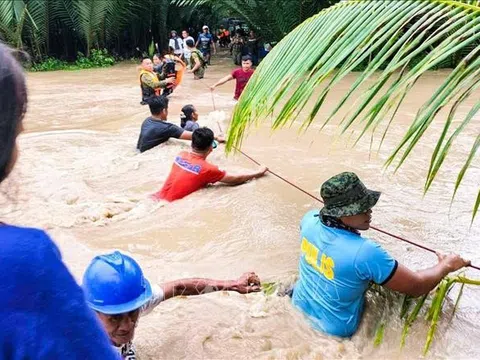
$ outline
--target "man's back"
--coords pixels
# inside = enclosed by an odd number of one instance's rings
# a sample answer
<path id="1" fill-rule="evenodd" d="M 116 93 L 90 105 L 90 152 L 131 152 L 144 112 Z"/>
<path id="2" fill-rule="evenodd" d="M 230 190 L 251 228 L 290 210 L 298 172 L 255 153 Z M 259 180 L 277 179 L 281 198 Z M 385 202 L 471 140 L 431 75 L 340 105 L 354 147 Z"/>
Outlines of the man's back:
<path id="1" fill-rule="evenodd" d="M 329 227 L 323 224 L 318 216 L 318 209 L 306 214 L 301 223 L 301 234 L 302 238 L 299 271 L 299 280 L 296 285 L 293 296 L 293 303 L 310 316 L 314 327 L 329 334 L 339 336 L 351 336 L 357 329 L 363 311 L 364 293 L 372 280 L 380 285 L 388 279 L 396 265 L 395 260 L 388 255 L 378 244 L 346 230 Z"/>
<path id="2" fill-rule="evenodd" d="M 137 149 L 143 152 L 163 143 L 167 141 L 170 137 L 176 138 L 180 138 L 184 131 L 184 130 L 176 125 L 166 122 L 167 121 L 156 120 L 149 116 L 142 124 L 141 130 L 137 144 Z"/>
<path id="3" fill-rule="evenodd" d="M 225 172 L 220 170 L 218 167 L 209 163 L 200 155 L 183 151 L 176 157 L 172 166 L 171 171 L 161 190 L 153 196 L 156 198 L 171 201 L 178 200 L 208 185 L 219 181 L 225 176 Z"/>

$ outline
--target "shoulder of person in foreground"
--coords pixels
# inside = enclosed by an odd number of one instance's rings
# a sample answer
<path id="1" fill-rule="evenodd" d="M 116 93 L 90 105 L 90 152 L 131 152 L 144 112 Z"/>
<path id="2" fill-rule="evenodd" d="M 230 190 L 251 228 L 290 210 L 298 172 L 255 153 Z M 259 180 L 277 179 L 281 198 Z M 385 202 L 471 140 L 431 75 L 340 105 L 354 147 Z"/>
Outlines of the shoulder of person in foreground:
<path id="1" fill-rule="evenodd" d="M 363 241 L 359 248 L 355 258 L 355 269 L 359 277 L 363 280 L 370 280 L 380 285 L 383 285 L 389 281 L 393 276 L 398 266 L 398 262 L 386 251 L 377 243 L 368 239 L 362 239 Z"/>
<path id="2" fill-rule="evenodd" d="M 62 261 L 60 253 L 57 247 L 44 231 L 36 229 L 9 227 L 12 231 L 8 238 L 17 244 L 9 241 L 10 248 L 7 259 L 3 258 L 1 267 L 8 266 L 9 275 L 8 280 L 2 282 L 2 294 L 0 302 L 3 311 L 9 315 L 2 326 L 2 332 L 9 334 L 19 342 L 15 346 L 15 351 L 23 354 L 20 358 L 51 359 L 118 359 L 118 354 L 113 350 L 107 337 L 94 314 L 87 305 L 82 291 Z M 2 244 L 6 242 L 6 237 L 2 235 Z"/>
<path id="3" fill-rule="evenodd" d="M 310 225 L 311 224 L 315 224 L 316 221 L 320 221 L 319 214 L 320 211 L 318 209 L 315 209 L 308 211 L 302 218 L 300 222 L 300 229 L 302 229 Z"/>

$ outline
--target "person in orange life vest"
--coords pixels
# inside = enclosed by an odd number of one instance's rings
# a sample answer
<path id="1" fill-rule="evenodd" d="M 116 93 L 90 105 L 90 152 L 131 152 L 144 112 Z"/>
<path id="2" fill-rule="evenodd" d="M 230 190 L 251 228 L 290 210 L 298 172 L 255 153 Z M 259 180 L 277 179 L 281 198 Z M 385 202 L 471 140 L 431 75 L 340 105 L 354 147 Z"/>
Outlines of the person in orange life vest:
<path id="1" fill-rule="evenodd" d="M 217 86 L 225 84 L 225 83 L 234 79 L 236 80 L 236 84 L 234 96 L 234 100 L 238 100 L 242 93 L 249 80 L 255 71 L 252 67 L 253 64 L 251 56 L 247 55 L 242 58 L 242 67 L 236 69 L 230 74 L 221 79 L 216 83 L 210 87 L 211 91 L 214 91 Z"/>
<path id="2" fill-rule="evenodd" d="M 194 131 L 192 137 L 192 148 L 190 152 L 182 151 L 175 159 L 170 173 L 161 190 L 152 196 L 154 199 L 172 201 L 180 199 L 211 184 L 218 182 L 230 185 L 238 185 L 246 182 L 250 180 L 264 176 L 268 170 L 266 167 L 262 167 L 256 172 L 237 175 L 231 175 L 221 170 L 216 166 L 207 162 L 206 159 L 217 145 L 214 139 L 214 134 L 211 129 L 204 127 Z"/>
<path id="3" fill-rule="evenodd" d="M 144 152 L 173 138 L 184 140 L 192 140 L 192 132 L 186 131 L 180 127 L 167 121 L 168 113 L 168 105 L 169 101 L 167 97 L 163 96 L 158 96 L 150 99 L 148 104 L 150 108 L 151 116 L 145 119 L 141 126 L 141 130 L 137 144 L 137 148 L 140 152 Z M 223 142 L 226 140 L 221 136 L 215 137 L 219 142 Z"/>
<path id="4" fill-rule="evenodd" d="M 170 78 L 163 80 L 159 80 L 154 70 L 153 62 L 148 58 L 144 58 L 141 64 L 140 79 L 140 83 L 142 95 L 142 99 L 141 104 L 144 105 L 148 103 L 149 99 L 161 95 L 161 89 L 167 87 L 167 85 L 172 83 L 176 80 L 174 78 Z"/>

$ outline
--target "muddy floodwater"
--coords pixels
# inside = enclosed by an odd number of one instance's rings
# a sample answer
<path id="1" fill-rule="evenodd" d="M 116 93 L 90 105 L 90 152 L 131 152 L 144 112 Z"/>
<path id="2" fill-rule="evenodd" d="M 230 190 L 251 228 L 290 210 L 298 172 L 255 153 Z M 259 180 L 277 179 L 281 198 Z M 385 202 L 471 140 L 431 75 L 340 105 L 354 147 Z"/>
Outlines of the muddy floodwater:
<path id="1" fill-rule="evenodd" d="M 173 203 L 154 203 L 148 196 L 161 187 L 177 152 L 189 148 L 189 143 L 173 140 L 140 155 L 135 148 L 141 123 L 149 114 L 148 108 L 141 106 L 138 73 L 134 64 L 120 64 L 108 69 L 27 74 L 30 98 L 24 133 L 19 140 L 21 155 L 15 171 L 2 189 L 0 217 L 3 221 L 46 229 L 57 243 L 69 268 L 79 281 L 92 256 L 117 249 L 130 253 L 140 262 L 148 278 L 155 283 L 186 277 L 236 278 L 246 271 L 255 270 L 264 281 L 292 282 L 296 274 L 300 247 L 299 222 L 305 212 L 321 205 L 271 175 L 238 187 L 213 186 Z M 418 107 L 444 79 L 446 72 L 438 71 L 424 76 L 406 99 L 380 153 L 370 151 L 369 135 L 356 146 L 348 135 L 340 138 L 334 124 L 321 130 L 318 122 L 304 134 L 298 134 L 298 124 L 271 134 L 267 120 L 258 128 L 251 128 L 242 148 L 251 156 L 316 195 L 323 181 L 341 171 L 355 171 L 367 185 L 383 193 L 373 212 L 374 225 L 445 252 L 456 251 L 480 265 L 480 215 L 470 228 L 471 213 L 480 182 L 479 157 L 475 159 L 452 205 L 450 201 L 456 176 L 480 130 L 480 117 L 476 117 L 451 152 L 430 191 L 424 197 L 423 188 L 429 160 L 441 127 L 441 122 L 434 123 L 405 165 L 395 175 L 392 169 L 383 170 L 384 161 L 413 118 Z M 396 315 L 389 319 L 383 345 L 373 348 L 373 331 L 380 312 L 376 303 L 371 303 L 360 329 L 352 339 L 339 340 L 312 330 L 302 315 L 293 308 L 288 298 L 255 294 L 246 296 L 235 293 L 216 293 L 203 296 L 172 299 L 162 304 L 151 314 L 140 320 L 135 340 L 140 359 L 420 359 L 426 337 L 427 323 L 421 320 L 412 327 L 405 349 L 399 349 L 402 324 Z M 480 359 L 480 289 L 467 285 L 456 315 L 450 316 L 457 289 L 452 291 L 428 359 Z M 229 59 L 215 58 L 203 81 L 194 81 L 189 73 L 170 99 L 169 121 L 179 124 L 181 106 L 191 103 L 201 112 L 199 122 L 218 132 L 217 120 L 226 130 L 233 108 L 233 82 L 220 87 L 214 92 L 217 111 L 213 112 L 211 96 L 208 87 L 233 69 Z M 370 230 L 365 234 L 377 241 L 401 262 L 415 269 L 436 264 L 435 256 Z M 240 155 L 225 155 L 221 145 L 209 159 L 230 172 L 255 169 L 256 165 Z M 353 81 L 354 74 L 339 84 L 319 117 L 325 116 Z M 459 114 L 465 116 L 477 98 L 459 109 Z M 480 279 L 480 273 L 470 269 L 465 273 L 470 277 Z"/>

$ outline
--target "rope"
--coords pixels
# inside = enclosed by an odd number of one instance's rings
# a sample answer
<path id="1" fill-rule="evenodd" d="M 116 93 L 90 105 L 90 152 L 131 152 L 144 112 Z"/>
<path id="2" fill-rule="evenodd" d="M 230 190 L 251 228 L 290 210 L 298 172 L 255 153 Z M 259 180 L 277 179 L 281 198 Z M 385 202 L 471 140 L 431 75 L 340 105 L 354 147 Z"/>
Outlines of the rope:
<path id="1" fill-rule="evenodd" d="M 413 241 L 394 234 L 374 226 L 370 226 L 370 228 L 376 231 L 384 234 L 391 237 L 410 244 L 417 247 L 432 253 L 437 254 L 438 252 L 433 249 Z M 293 187 L 313 199 L 323 204 L 324 202 L 319 198 L 298 186 L 280 175 L 269 169 L 268 172 L 279 179 Z M 253 158 L 238 148 L 233 145 L 233 148 L 240 153 L 245 157 L 257 165 L 261 166 L 261 164 Z M 214 100 L 214 95 L 211 91 L 212 97 L 212 102 L 214 111 L 216 111 L 216 108 Z M 480 271 L 480 267 L 471 264 L 467 266 Z M 223 133 L 222 128 L 218 120 L 217 119 L 217 124 L 221 133 Z"/>

